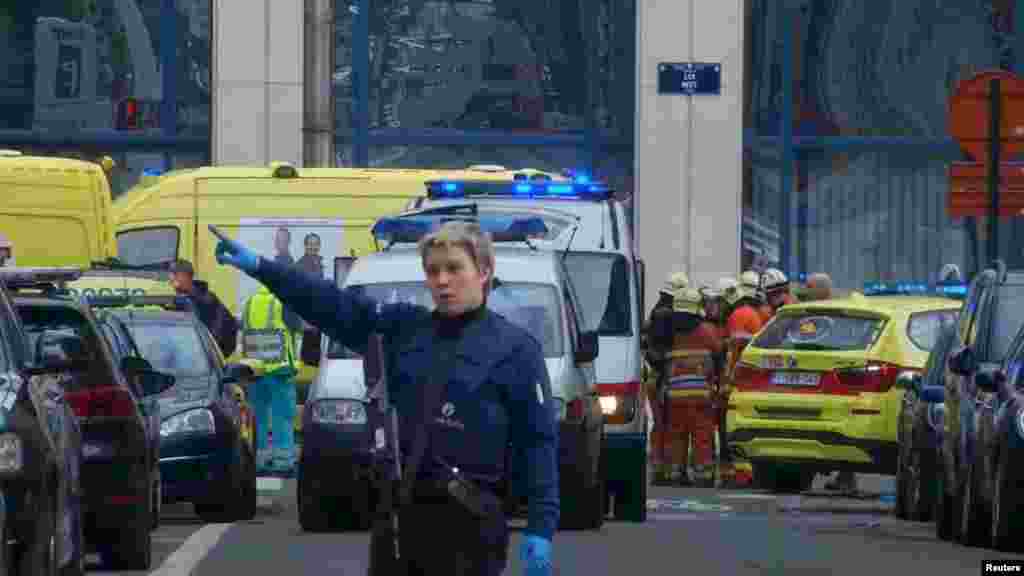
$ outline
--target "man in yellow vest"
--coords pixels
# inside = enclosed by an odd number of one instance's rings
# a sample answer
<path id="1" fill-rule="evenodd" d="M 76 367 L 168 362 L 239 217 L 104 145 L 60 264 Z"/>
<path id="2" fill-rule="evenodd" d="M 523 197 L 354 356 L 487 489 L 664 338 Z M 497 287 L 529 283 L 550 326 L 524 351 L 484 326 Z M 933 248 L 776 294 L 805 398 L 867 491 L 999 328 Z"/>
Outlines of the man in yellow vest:
<path id="1" fill-rule="evenodd" d="M 296 408 L 296 391 L 294 377 L 298 371 L 295 349 L 295 336 L 284 320 L 285 313 L 283 304 L 262 284 L 257 292 L 247 300 L 242 312 L 242 349 L 243 361 L 254 369 L 258 379 L 250 385 L 247 394 L 255 415 L 256 432 L 257 467 L 260 472 L 291 473 L 295 467 L 294 419 Z M 268 446 L 268 432 L 272 435 L 273 447 Z"/>

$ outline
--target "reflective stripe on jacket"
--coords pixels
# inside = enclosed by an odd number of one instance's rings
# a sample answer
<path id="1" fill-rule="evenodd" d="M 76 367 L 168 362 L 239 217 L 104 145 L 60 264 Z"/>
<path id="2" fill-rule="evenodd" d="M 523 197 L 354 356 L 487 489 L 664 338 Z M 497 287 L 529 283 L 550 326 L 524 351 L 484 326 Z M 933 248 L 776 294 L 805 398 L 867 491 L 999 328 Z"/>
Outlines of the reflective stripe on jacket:
<path id="1" fill-rule="evenodd" d="M 242 313 L 242 337 L 243 355 L 249 360 L 262 365 L 264 375 L 270 375 L 285 371 L 293 372 L 297 371 L 294 347 L 294 337 L 284 320 L 285 311 L 279 300 L 264 288 L 262 288 L 245 303 Z M 283 359 L 277 362 L 255 357 L 253 350 L 253 343 L 258 340 L 265 340 L 269 337 L 280 339 L 283 343 Z"/>
<path id="2" fill-rule="evenodd" d="M 671 351 L 667 354 L 668 378 L 668 393 L 671 398 L 708 398 L 717 385 L 718 376 L 715 365 L 715 356 L 722 351 L 722 342 L 718 335 L 717 329 L 711 322 L 702 322 L 694 329 L 686 333 L 675 335 Z"/>

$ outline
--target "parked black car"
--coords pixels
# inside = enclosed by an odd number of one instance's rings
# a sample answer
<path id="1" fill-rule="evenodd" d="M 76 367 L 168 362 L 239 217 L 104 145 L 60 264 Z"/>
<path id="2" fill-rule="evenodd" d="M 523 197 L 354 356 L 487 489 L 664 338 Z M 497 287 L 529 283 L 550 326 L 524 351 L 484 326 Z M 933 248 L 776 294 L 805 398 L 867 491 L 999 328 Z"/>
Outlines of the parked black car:
<path id="1" fill-rule="evenodd" d="M 900 518 L 915 521 L 931 521 L 938 488 L 937 479 L 945 410 L 942 379 L 946 362 L 953 342 L 954 328 L 950 326 L 943 329 L 930 353 L 922 374 L 905 375 L 899 385 L 905 390 L 898 423 L 898 440 L 899 444 L 895 514 Z"/>
<path id="2" fill-rule="evenodd" d="M 11 301 L 9 288 L 36 284 L 47 276 L 46 271 L 0 267 L 0 537 L 0 569 L 3 573 L 30 576 L 59 572 L 68 576 L 83 574 L 86 551 L 84 542 L 80 477 L 81 457 L 81 435 L 77 420 L 62 392 L 61 382 L 69 376 L 71 366 L 60 357 L 64 340 L 59 333 L 48 334 L 43 338 L 45 349 L 52 352 L 37 362 Z M 51 271 L 50 275 L 61 277 L 74 274 L 66 271 Z"/>
<path id="3" fill-rule="evenodd" d="M 159 395 L 147 395 L 136 379 L 131 381 L 133 392 L 140 401 L 140 408 L 146 424 L 149 447 L 156 459 L 153 472 L 155 479 L 153 483 L 152 508 L 153 529 L 158 528 L 162 509 L 162 483 L 158 461 L 160 454 L 160 432 L 161 422 L 159 402 Z M 152 366 L 141 352 L 130 330 L 121 319 L 103 310 L 95 310 L 100 328 L 110 347 L 116 363 L 120 365 L 130 362 L 138 364 L 142 369 L 153 370 Z"/>
<path id="4" fill-rule="evenodd" d="M 134 389 L 142 390 L 147 395 L 158 394 L 173 385 L 174 377 L 154 371 L 138 358 L 130 357 L 118 364 L 92 310 L 87 304 L 61 294 L 59 290 L 20 286 L 12 299 L 36 359 L 43 363 L 56 349 L 61 355 L 60 362 L 70 363 L 70 372 L 60 383 L 64 396 L 77 417 L 81 431 L 81 476 L 85 541 L 88 549 L 99 552 L 107 565 L 122 569 L 149 570 L 152 559 L 152 495 L 154 491 L 156 455 L 150 448 L 146 424 Z"/>
<path id="5" fill-rule="evenodd" d="M 983 499 L 976 496 L 985 475 L 982 445 L 978 441 L 977 425 L 984 412 L 978 409 L 991 400 L 977 384 L 982 380 L 991 380 L 1006 358 L 1016 335 L 1024 324 L 1024 315 L 1020 312 L 1024 303 L 1024 272 L 1009 272 L 1001 261 L 997 261 L 977 276 L 972 283 L 964 306 L 958 318 L 952 351 L 944 378 L 946 413 L 946 423 L 942 449 L 943 473 L 939 477 L 942 490 L 936 504 L 936 532 L 940 539 L 955 539 L 967 545 L 986 545 L 991 531 L 991 511 Z"/>
<path id="6" fill-rule="evenodd" d="M 967 475 L 965 479 L 964 510 L 972 512 L 965 523 L 965 543 L 970 545 L 991 546 L 1001 551 L 1024 552 L 1021 536 L 1024 531 L 1024 496 L 1018 488 L 1024 476 L 1024 371 L 1024 328 L 1017 333 L 1001 366 L 993 370 L 981 370 L 975 375 L 974 401 L 975 425 L 965 429 L 965 434 L 970 434 L 967 442 L 972 449 Z"/>
<path id="7" fill-rule="evenodd" d="M 236 386 L 251 378 L 251 369 L 242 365 L 227 365 L 211 333 L 193 312 L 164 309 L 172 305 L 170 298 L 154 296 L 130 298 L 95 298 L 89 301 L 94 307 L 103 309 L 112 322 L 121 322 L 130 332 L 141 354 L 159 370 L 175 377 L 176 384 L 159 397 L 159 462 L 163 503 L 190 502 L 198 516 L 205 522 L 229 522 L 249 520 L 255 516 L 258 501 L 252 416 L 244 399 L 237 394 Z"/>

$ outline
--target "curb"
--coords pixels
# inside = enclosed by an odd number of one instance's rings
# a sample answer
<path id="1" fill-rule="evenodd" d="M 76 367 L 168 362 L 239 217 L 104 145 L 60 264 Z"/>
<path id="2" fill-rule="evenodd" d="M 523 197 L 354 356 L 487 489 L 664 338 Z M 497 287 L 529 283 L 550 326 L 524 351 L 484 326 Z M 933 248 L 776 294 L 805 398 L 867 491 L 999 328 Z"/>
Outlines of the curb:
<path id="1" fill-rule="evenodd" d="M 894 504 L 877 501 L 850 500 L 842 501 L 837 501 L 833 499 L 823 499 L 819 498 L 809 499 L 798 497 L 796 501 L 779 501 L 778 510 L 784 512 L 812 512 L 838 514 L 869 514 L 888 515 L 894 512 Z"/>

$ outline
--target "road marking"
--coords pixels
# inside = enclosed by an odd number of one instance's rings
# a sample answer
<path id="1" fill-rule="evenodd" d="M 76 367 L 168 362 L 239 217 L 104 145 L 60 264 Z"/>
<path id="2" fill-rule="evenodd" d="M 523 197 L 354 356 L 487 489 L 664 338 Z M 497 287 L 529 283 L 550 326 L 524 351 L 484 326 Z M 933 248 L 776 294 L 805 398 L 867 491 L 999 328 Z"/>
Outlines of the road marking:
<path id="1" fill-rule="evenodd" d="M 682 520 L 698 520 L 702 518 L 700 514 L 686 513 L 678 514 L 648 513 L 648 519 L 659 520 L 669 520 L 673 521 Z"/>
<path id="2" fill-rule="evenodd" d="M 744 499 L 749 500 L 777 500 L 778 496 L 772 494 L 752 493 L 738 493 L 720 492 L 717 496 L 723 499 L 733 499 L 740 500 Z"/>
<path id="3" fill-rule="evenodd" d="M 234 524 L 223 523 L 225 524 L 209 524 L 204 526 L 190 536 L 183 545 L 167 558 L 156 570 L 151 572 L 151 576 L 189 576 L 201 561 Z"/>
<path id="4" fill-rule="evenodd" d="M 257 480 L 257 491 L 279 491 L 283 489 L 284 483 L 282 479 L 273 477 L 259 477 Z"/>
<path id="5" fill-rule="evenodd" d="M 727 505 L 708 503 L 702 502 L 698 500 L 678 498 L 667 498 L 663 499 L 648 499 L 647 506 L 647 510 L 677 510 L 691 512 L 728 512 L 732 511 L 732 507 Z"/>

